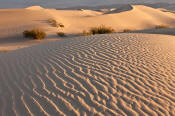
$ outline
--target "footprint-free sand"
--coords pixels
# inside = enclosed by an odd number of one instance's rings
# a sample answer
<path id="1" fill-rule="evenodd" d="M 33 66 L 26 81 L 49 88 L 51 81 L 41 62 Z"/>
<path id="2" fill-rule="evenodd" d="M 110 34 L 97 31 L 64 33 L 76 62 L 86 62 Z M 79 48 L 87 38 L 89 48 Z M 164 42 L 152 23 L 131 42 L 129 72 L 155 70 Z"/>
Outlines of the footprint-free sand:
<path id="1" fill-rule="evenodd" d="M 110 35 L 87 36 L 85 37 L 71 38 L 42 44 L 26 48 L 0 55 L 0 116 L 63 116 L 65 115 L 72 116 L 175 116 L 175 42 L 174 36 L 139 34 L 112 34 Z"/>

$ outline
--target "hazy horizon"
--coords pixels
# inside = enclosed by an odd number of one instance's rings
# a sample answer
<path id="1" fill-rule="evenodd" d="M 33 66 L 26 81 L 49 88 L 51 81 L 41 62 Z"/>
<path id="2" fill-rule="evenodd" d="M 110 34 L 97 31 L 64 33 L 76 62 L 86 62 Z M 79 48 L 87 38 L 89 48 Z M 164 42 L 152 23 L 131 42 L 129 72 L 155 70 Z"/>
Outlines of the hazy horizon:
<path id="1" fill-rule="evenodd" d="M 124 1 L 118 0 L 101 0 L 99 3 L 99 0 L 65 0 L 67 1 L 63 0 L 49 0 L 51 1 L 45 0 L 36 0 L 38 1 L 30 0 L 31 1 L 23 0 L 8 0 L 4 1 L 0 1 L 0 9 L 7 8 L 23 8 L 29 6 L 38 5 L 42 6 L 46 8 L 65 8 L 79 6 L 90 6 L 103 5 L 120 4 L 124 4 L 141 3 L 161 3 L 159 2 L 166 3 L 175 3 L 175 1 L 169 0 L 168 0 L 165 2 L 162 0 L 122 0 Z"/>

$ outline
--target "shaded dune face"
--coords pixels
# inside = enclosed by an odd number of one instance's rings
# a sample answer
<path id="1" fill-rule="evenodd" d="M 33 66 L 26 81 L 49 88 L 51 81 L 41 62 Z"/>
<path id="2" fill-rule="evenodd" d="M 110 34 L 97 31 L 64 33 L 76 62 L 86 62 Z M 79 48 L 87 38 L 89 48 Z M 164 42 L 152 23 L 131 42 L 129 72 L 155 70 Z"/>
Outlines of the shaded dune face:
<path id="1" fill-rule="evenodd" d="M 175 43 L 174 36 L 172 36 L 137 34 L 114 34 L 110 35 L 104 35 L 83 37 L 68 39 L 42 44 L 35 46 L 8 53 L 0 56 L 0 81 L 0 115 L 3 116 L 16 116 L 14 115 L 25 116 L 31 115 L 36 116 L 64 116 L 62 115 L 73 116 L 86 115 L 91 116 L 96 115 L 103 116 L 149 116 L 155 116 L 159 115 L 174 116 L 175 114 Z"/>
<path id="2" fill-rule="evenodd" d="M 119 13 L 129 11 L 133 9 L 134 8 L 130 5 L 124 5 L 120 7 L 115 9 L 114 10 L 110 9 L 112 11 L 110 11 L 104 14 L 106 14 Z"/>

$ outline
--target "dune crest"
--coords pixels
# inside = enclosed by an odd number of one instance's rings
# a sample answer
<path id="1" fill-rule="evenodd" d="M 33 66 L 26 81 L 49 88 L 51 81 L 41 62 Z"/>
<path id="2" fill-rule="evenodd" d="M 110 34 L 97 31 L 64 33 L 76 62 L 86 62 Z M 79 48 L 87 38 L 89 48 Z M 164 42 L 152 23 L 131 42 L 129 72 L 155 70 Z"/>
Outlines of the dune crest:
<path id="1" fill-rule="evenodd" d="M 120 8 L 115 9 L 111 9 L 107 12 L 104 14 L 108 14 L 119 13 L 132 10 L 133 8 L 133 6 L 131 5 L 123 5 L 125 6 L 121 6 Z"/>
<path id="2" fill-rule="evenodd" d="M 45 9 L 40 6 L 31 6 L 24 9 L 33 10 L 40 10 Z"/>
<path id="3" fill-rule="evenodd" d="M 154 28 L 156 25 L 160 25 L 164 24 L 165 25 L 169 25 L 174 28 L 175 24 L 175 14 L 167 12 L 164 12 L 160 10 L 145 6 L 141 5 L 125 5 L 127 6 L 123 6 L 119 9 L 112 9 L 110 12 L 110 9 L 102 9 L 93 11 L 93 10 L 66 10 L 48 10 L 48 14 L 49 13 L 56 19 L 66 25 L 64 31 L 67 33 L 80 33 L 84 30 L 87 30 L 91 27 L 102 25 L 110 26 L 119 32 L 123 31 L 124 29 L 137 30 L 141 30 L 150 28 Z"/>

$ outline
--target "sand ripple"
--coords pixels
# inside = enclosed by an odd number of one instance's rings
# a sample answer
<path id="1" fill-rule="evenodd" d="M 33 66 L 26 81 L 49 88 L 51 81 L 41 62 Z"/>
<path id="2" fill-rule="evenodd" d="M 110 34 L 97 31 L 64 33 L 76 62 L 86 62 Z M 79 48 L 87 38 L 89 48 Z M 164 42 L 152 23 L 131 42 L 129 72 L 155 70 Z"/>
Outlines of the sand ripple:
<path id="1" fill-rule="evenodd" d="M 7 116 L 72 116 L 127 116 L 175 116 L 175 40 L 173 36 L 134 34 L 113 34 L 109 35 L 91 36 L 68 39 L 42 44 L 28 48 L 21 49 L 17 51 L 11 52 L 0 56 L 0 108 L 0 116 Z"/>

